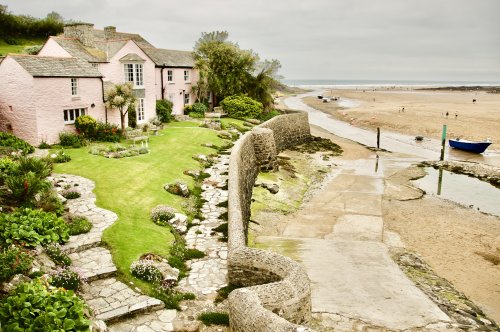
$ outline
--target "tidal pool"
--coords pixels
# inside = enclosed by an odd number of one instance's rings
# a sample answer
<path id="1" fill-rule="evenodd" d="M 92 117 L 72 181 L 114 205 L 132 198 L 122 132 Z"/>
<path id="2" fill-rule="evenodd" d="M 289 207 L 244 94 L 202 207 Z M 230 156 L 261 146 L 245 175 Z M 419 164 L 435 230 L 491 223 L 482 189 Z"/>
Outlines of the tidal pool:
<path id="1" fill-rule="evenodd" d="M 498 216 L 500 216 L 500 190 L 488 183 L 466 175 L 453 173 L 442 169 L 438 170 L 428 166 L 425 170 L 427 174 L 425 177 L 414 181 L 415 185 L 429 194 L 435 195 L 445 199 L 453 201 L 470 208 L 476 209 L 480 211 Z"/>

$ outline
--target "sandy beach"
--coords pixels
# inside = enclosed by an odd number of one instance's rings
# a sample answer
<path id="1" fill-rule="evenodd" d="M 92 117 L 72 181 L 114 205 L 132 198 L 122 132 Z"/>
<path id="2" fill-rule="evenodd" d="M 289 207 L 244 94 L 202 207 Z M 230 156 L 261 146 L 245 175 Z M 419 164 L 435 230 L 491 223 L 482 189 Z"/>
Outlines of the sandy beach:
<path id="1" fill-rule="evenodd" d="M 483 140 L 489 137 L 493 142 L 488 151 L 500 151 L 500 94 L 480 91 L 440 91 L 420 90 L 408 88 L 373 88 L 367 89 L 359 88 L 357 89 L 325 89 L 325 96 L 340 97 L 340 100 L 326 103 L 315 97 L 310 97 L 303 99 L 306 103 L 315 108 L 331 114 L 335 118 L 352 123 L 352 125 L 370 129 L 380 127 L 382 132 L 386 130 L 411 135 L 421 135 L 428 138 L 440 138 L 443 124 L 448 124 L 448 138 L 458 137 L 471 140 Z"/>

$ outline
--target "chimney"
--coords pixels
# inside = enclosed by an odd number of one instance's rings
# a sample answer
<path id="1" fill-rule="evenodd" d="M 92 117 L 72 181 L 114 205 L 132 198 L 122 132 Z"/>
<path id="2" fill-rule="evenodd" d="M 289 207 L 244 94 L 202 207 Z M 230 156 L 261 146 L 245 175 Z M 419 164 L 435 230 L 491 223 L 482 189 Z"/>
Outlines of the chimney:
<path id="1" fill-rule="evenodd" d="M 106 40 L 110 40 L 115 39 L 116 35 L 116 27 L 112 26 L 107 26 L 105 27 L 104 28 L 104 35 Z"/>
<path id="2" fill-rule="evenodd" d="M 94 47 L 94 33 L 93 29 L 94 25 L 90 23 L 69 23 L 64 26 L 64 37 L 69 38 L 74 38 L 79 40 L 84 46 L 89 47 Z"/>

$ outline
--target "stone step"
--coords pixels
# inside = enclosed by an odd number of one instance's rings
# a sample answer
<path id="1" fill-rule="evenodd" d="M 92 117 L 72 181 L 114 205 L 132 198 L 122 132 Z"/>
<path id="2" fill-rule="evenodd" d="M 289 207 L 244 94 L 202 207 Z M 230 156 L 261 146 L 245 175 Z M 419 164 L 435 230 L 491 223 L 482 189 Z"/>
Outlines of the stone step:
<path id="1" fill-rule="evenodd" d="M 106 323 L 116 321 L 126 317 L 140 313 L 163 309 L 164 305 L 162 301 L 136 292 L 131 289 L 125 284 L 113 278 L 109 278 L 94 281 L 85 286 L 83 292 L 82 296 L 92 310 L 96 319 L 105 321 Z"/>
<path id="2" fill-rule="evenodd" d="M 106 278 L 114 274 L 117 270 L 116 266 L 113 263 L 111 253 L 107 249 L 100 247 L 97 247 L 78 252 L 72 253 L 68 256 L 72 259 L 72 266 L 80 270 L 84 278 L 89 282 L 99 279 Z"/>
<path id="3" fill-rule="evenodd" d="M 177 311 L 175 310 L 163 309 L 139 315 L 110 324 L 108 327 L 108 332 L 136 332 L 140 331 L 151 332 L 167 332 L 174 331 L 174 327 L 173 323 L 177 315 Z"/>
<path id="4" fill-rule="evenodd" d="M 103 209 L 95 208 L 94 207 L 93 214 L 87 215 L 86 216 L 93 225 L 92 229 L 87 233 L 74 236 L 71 236 L 68 242 L 61 248 L 67 253 L 72 253 L 82 251 L 102 245 L 101 244 L 101 240 L 103 231 L 112 224 L 116 219 L 115 214 Z"/>

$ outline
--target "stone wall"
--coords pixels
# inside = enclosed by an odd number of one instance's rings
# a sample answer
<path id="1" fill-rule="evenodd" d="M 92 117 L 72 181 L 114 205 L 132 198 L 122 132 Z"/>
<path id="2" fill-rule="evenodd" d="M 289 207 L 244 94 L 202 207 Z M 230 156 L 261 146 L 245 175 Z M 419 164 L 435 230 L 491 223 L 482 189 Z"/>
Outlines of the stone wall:
<path id="1" fill-rule="evenodd" d="M 295 113 L 276 117 L 246 133 L 234 146 L 231 154 L 228 185 L 229 195 L 228 211 L 229 209 L 228 270 L 229 282 L 235 285 L 247 287 L 234 290 L 229 297 L 230 324 L 233 331 L 309 331 L 300 325 L 308 321 L 311 314 L 311 297 L 310 282 L 306 272 L 301 265 L 289 258 L 276 253 L 247 247 L 248 224 L 250 216 L 250 209 L 253 186 L 261 165 L 271 165 L 280 151 L 293 145 L 302 143 L 310 138 L 310 130 L 306 113 Z"/>

